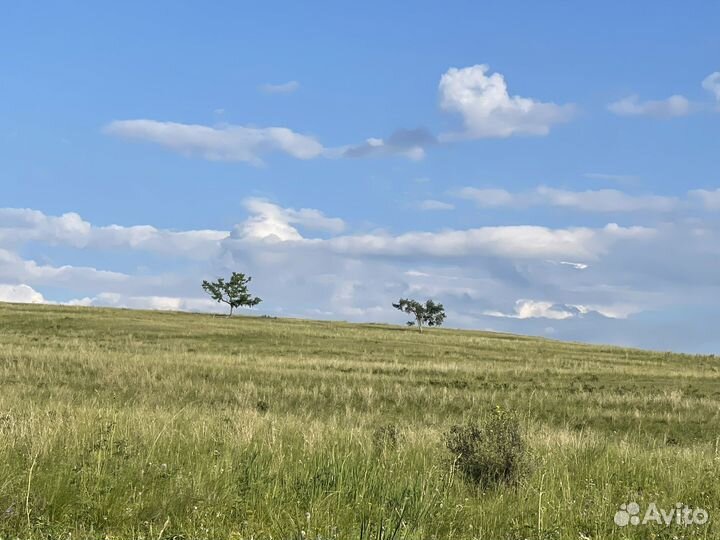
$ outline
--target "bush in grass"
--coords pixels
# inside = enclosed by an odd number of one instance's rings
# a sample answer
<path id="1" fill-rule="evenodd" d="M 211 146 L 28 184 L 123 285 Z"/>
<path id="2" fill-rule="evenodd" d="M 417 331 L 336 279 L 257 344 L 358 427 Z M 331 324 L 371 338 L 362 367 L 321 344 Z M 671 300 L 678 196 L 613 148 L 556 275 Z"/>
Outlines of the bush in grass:
<path id="1" fill-rule="evenodd" d="M 526 456 L 525 445 L 517 418 L 512 412 L 496 407 L 481 425 L 475 422 L 452 426 L 445 436 L 445 442 L 448 449 L 453 455 L 457 469 L 472 483 L 484 487 L 516 484 L 522 477 L 526 469 Z"/>
<path id="2" fill-rule="evenodd" d="M 260 413 L 265 413 L 269 411 L 270 407 L 269 403 L 266 401 L 262 399 L 261 399 L 257 401 L 256 406 L 256 410 Z"/>
<path id="3" fill-rule="evenodd" d="M 374 431 L 372 437 L 373 445 L 376 450 L 393 450 L 397 448 L 401 440 L 402 436 L 401 432 L 398 426 L 394 424 L 380 425 Z"/>

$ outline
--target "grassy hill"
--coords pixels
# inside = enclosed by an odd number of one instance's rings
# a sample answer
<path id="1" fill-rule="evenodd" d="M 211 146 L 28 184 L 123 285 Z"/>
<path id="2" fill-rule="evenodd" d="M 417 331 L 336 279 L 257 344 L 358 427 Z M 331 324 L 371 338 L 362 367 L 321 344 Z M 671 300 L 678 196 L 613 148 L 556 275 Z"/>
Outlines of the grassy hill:
<path id="1" fill-rule="evenodd" d="M 432 330 L 422 334 L 401 327 L 261 318 L 83 308 L 0 304 L 0 538 L 246 538 L 459 538 L 515 539 L 720 538 L 720 430 L 720 360 L 711 356 L 689 356 L 557 342 L 519 336 L 468 331 Z M 477 486 L 460 474 L 443 440 L 452 425 L 485 418 L 496 405 L 518 416 L 527 446 L 527 473 L 517 485 Z M 700 526 L 616 526 L 612 520 L 622 502 L 671 508 L 677 501 L 709 511 L 710 523 Z"/>

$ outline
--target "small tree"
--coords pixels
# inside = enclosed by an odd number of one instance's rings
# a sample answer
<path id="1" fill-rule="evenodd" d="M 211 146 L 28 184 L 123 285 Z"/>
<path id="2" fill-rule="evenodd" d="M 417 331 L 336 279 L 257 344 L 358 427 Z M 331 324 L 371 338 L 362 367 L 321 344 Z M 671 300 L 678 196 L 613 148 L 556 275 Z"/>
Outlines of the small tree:
<path id="1" fill-rule="evenodd" d="M 419 332 L 422 332 L 423 324 L 429 327 L 441 325 L 446 317 L 443 305 L 428 299 L 424 305 L 413 299 L 401 299 L 396 303 L 392 304 L 395 308 L 414 316 L 415 321 L 408 321 L 407 325 L 412 326 L 417 325 Z"/>
<path id="2" fill-rule="evenodd" d="M 202 281 L 202 289 L 215 301 L 229 305 L 230 311 L 228 316 L 232 316 L 233 310 L 238 307 L 245 306 L 251 307 L 257 305 L 262 301 L 260 298 L 251 296 L 248 291 L 248 284 L 252 278 L 242 273 L 233 272 L 230 279 L 226 282 L 224 278 L 218 278 L 215 282 Z"/>

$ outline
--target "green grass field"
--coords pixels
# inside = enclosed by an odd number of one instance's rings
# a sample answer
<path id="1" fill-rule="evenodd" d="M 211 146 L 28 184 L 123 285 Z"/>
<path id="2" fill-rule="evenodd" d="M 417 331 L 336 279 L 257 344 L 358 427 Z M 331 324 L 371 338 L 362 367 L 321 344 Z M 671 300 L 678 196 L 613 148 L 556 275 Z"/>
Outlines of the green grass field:
<path id="1" fill-rule="evenodd" d="M 690 356 L 556 342 L 520 336 L 440 329 L 421 334 L 401 327 L 210 315 L 0 304 L 0 538 L 231 539 L 390 539 L 526 539 L 720 538 L 720 360 L 710 356 Z M 454 424 L 485 417 L 495 405 L 518 414 L 528 449 L 529 471 L 517 486 L 476 487 L 457 472 L 442 435 Z M 618 527 L 612 521 L 621 504 L 633 501 L 668 508 L 679 502 L 708 510 L 711 519 L 704 525 L 646 525 Z M 399 429 L 398 444 L 378 444 L 378 431 L 390 425 Z"/>

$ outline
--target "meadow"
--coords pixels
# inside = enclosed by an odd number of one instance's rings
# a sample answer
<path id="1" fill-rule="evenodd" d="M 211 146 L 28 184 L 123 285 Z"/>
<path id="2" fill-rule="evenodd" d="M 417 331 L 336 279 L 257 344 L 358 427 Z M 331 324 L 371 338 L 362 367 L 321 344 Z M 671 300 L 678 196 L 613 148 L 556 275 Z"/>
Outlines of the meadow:
<path id="1" fill-rule="evenodd" d="M 720 538 L 720 361 L 714 356 L 695 356 L 568 343 L 504 334 L 437 329 L 420 333 L 405 327 L 238 316 L 230 318 L 209 315 L 88 308 L 0 304 L 0 537 L 4 539 L 399 539 L 527 539 Z M 443 438 L 452 425 L 485 418 L 496 406 L 516 414 L 527 448 L 528 471 L 516 485 L 478 486 L 460 474 Z M 617 525 L 612 521 L 622 502 L 671 508 L 678 502 L 705 509 L 711 518 L 705 525 Z"/>

